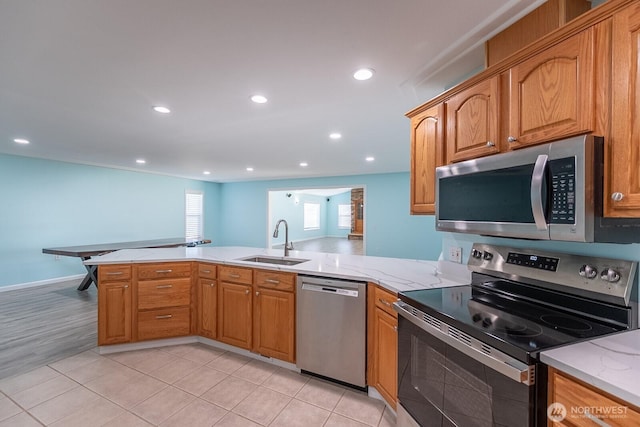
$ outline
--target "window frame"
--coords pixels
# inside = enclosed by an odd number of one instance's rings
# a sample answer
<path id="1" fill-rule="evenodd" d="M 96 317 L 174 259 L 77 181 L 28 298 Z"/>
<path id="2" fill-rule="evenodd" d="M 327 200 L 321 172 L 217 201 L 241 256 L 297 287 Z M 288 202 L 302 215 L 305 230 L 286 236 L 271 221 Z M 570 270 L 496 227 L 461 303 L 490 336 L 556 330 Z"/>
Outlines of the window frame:
<path id="1" fill-rule="evenodd" d="M 338 204 L 338 214 L 337 216 L 338 220 L 337 227 L 340 229 L 351 229 L 352 226 L 351 221 L 351 215 L 352 205 L 347 203 L 340 203 L 342 204 Z M 345 225 L 341 224 L 341 219 L 343 219 L 346 217 L 348 220 L 348 225 Z M 346 207 L 348 211 L 348 214 L 342 214 L 341 211 L 341 207 Z"/>
<path id="2" fill-rule="evenodd" d="M 203 239 L 204 231 L 204 194 L 202 191 L 194 190 L 187 190 L 185 193 L 185 207 L 184 211 L 185 217 L 184 231 L 185 231 L 185 240 L 199 240 Z M 197 218 L 197 222 L 196 227 L 192 226 L 190 219 Z M 193 227 L 198 229 L 195 237 L 191 233 Z M 198 196 L 199 201 L 191 200 L 194 196 Z M 200 205 L 193 207 L 193 202 Z M 195 214 L 193 210 L 195 207 Z"/>

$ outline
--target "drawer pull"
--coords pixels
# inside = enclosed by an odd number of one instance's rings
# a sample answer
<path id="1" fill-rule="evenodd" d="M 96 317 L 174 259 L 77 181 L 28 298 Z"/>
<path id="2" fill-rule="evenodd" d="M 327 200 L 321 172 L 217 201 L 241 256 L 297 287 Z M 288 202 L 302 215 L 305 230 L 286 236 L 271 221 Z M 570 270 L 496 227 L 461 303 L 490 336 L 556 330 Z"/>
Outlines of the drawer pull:
<path id="1" fill-rule="evenodd" d="M 168 319 L 172 318 L 172 315 L 170 314 L 166 314 L 168 315 L 159 315 L 154 318 L 158 319 Z"/>
<path id="2" fill-rule="evenodd" d="M 268 283 L 275 284 L 279 284 L 280 282 L 279 280 L 275 279 L 265 279 L 265 282 Z"/>
<path id="3" fill-rule="evenodd" d="M 130 285 L 125 285 L 124 284 L 123 289 L 127 289 L 129 286 Z"/>
<path id="4" fill-rule="evenodd" d="M 104 274 L 111 276 L 121 275 L 125 273 L 121 271 L 116 271 L 118 272 L 107 272 Z"/>
<path id="5" fill-rule="evenodd" d="M 168 284 L 166 285 L 157 285 L 156 288 L 159 289 L 172 288 L 173 286 L 172 284 Z"/>
<path id="6" fill-rule="evenodd" d="M 230 278 L 234 278 L 236 279 L 242 277 L 239 274 L 231 273 L 228 275 Z"/>
<path id="7" fill-rule="evenodd" d="M 379 302 L 385 305 L 390 307 L 391 305 L 391 303 L 390 303 L 385 300 L 381 298 L 379 298 Z"/>
<path id="8" fill-rule="evenodd" d="M 205 274 L 210 274 L 211 272 L 211 270 L 203 270 L 201 271 Z"/>
<path id="9" fill-rule="evenodd" d="M 159 274 L 170 273 L 174 270 L 170 269 L 166 269 L 164 270 L 156 270 L 155 272 Z"/>

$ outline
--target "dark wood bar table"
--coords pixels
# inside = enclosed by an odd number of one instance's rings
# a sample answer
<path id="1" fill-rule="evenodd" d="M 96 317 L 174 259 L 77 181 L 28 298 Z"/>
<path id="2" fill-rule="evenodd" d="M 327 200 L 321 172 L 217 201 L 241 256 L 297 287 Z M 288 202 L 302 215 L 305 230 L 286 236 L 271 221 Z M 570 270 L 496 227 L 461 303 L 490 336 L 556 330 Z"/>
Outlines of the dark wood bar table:
<path id="1" fill-rule="evenodd" d="M 211 243 L 210 239 L 188 240 L 184 238 L 168 238 L 164 239 L 134 241 L 76 246 L 52 248 L 45 248 L 41 251 L 46 254 L 75 257 L 79 257 L 84 261 L 94 256 L 104 254 L 123 249 L 158 248 L 165 248 L 187 246 L 196 246 Z M 97 284 L 97 278 L 96 273 L 97 269 L 97 265 L 84 265 L 88 272 L 77 289 L 83 291 L 89 288 L 92 283 Z"/>

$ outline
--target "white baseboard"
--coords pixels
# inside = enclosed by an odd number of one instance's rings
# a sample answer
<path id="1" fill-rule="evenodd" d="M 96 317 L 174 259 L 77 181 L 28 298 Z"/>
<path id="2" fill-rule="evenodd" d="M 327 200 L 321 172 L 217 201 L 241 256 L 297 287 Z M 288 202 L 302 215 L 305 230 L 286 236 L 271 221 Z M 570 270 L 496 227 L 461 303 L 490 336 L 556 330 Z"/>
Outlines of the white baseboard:
<path id="1" fill-rule="evenodd" d="M 41 286 L 68 281 L 80 279 L 84 278 L 86 276 L 83 274 L 62 277 L 43 280 L 12 285 L 0 286 L 0 292 Z"/>

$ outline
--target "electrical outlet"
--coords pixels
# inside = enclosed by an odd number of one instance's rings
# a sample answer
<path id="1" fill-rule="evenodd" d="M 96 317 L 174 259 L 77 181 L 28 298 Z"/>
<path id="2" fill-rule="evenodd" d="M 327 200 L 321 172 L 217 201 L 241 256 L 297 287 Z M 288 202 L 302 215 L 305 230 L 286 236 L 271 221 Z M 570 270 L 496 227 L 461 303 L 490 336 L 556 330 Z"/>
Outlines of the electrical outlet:
<path id="1" fill-rule="evenodd" d="M 450 247 L 449 250 L 449 260 L 453 262 L 460 263 L 462 262 L 462 248 L 458 247 Z"/>

